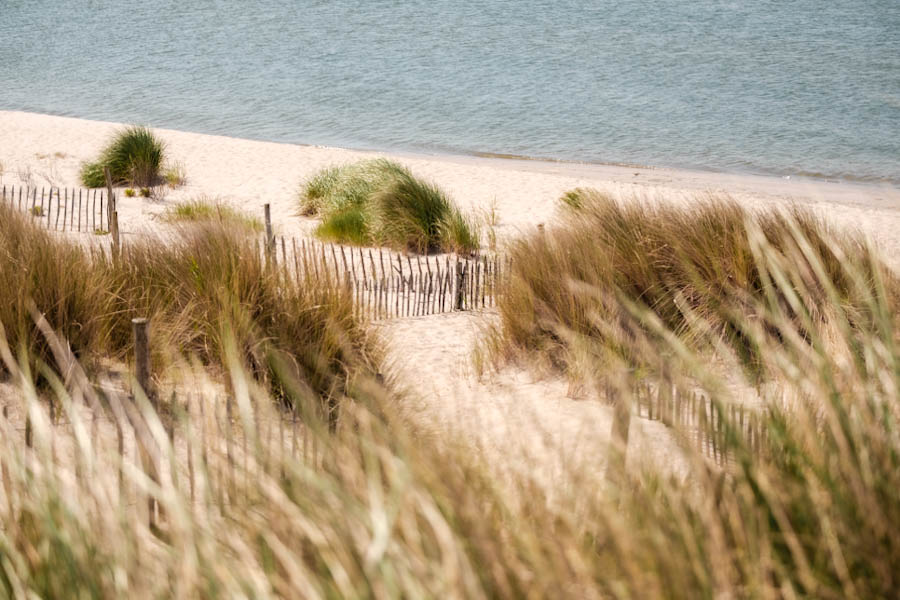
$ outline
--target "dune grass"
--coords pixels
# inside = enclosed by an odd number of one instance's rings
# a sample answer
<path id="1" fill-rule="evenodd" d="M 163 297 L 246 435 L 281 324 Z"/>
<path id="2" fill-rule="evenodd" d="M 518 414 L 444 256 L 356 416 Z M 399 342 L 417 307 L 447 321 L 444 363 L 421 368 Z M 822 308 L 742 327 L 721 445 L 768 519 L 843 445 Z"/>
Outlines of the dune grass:
<path id="1" fill-rule="evenodd" d="M 478 248 L 478 234 L 475 226 L 438 187 L 413 176 L 407 168 L 384 158 L 324 169 L 305 182 L 300 195 L 300 213 L 307 216 L 318 215 L 323 219 L 316 233 L 324 239 L 360 245 L 376 244 L 423 253 L 435 251 L 452 252 L 471 252 Z"/>
<path id="2" fill-rule="evenodd" d="M 165 156 L 165 144 L 155 136 L 149 128 L 140 126 L 132 126 L 118 132 L 107 144 L 96 161 L 86 163 L 82 165 L 81 180 L 84 185 L 90 188 L 97 188 L 106 185 L 104 168 L 109 167 L 112 180 L 114 185 L 126 184 L 132 187 L 151 187 L 159 180 L 161 166 Z"/>
<path id="3" fill-rule="evenodd" d="M 163 174 L 163 178 L 168 186 L 173 189 L 186 185 L 187 180 L 187 172 L 182 162 L 175 162 L 165 168 Z"/>
<path id="4" fill-rule="evenodd" d="M 783 211 L 770 210 L 752 213 L 726 198 L 699 198 L 688 206 L 633 201 L 619 202 L 593 190 L 575 190 L 563 196 L 563 222 L 545 233 L 538 232 L 512 243 L 510 281 L 498 304 L 502 322 L 491 340 L 494 357 L 532 356 L 554 368 L 566 370 L 573 366 L 571 350 L 574 341 L 586 339 L 603 343 L 610 354 L 626 354 L 635 348 L 629 341 L 636 333 L 622 326 L 616 293 L 650 308 L 662 324 L 688 342 L 708 342 L 697 338 L 690 321 L 699 319 L 739 350 L 746 367 L 753 369 L 760 354 L 743 330 L 742 323 L 759 319 L 753 303 L 771 295 L 786 306 L 795 318 L 796 335 L 809 336 L 809 329 L 827 327 L 834 302 L 848 307 L 854 326 L 864 326 L 872 319 L 842 263 L 847 260 L 868 281 L 882 268 L 870 255 L 861 237 L 836 231 L 807 210 L 795 206 Z M 774 280 L 759 265 L 759 245 L 764 242 L 781 253 L 781 260 L 794 266 L 791 280 Z M 896 278 L 885 273 L 891 303 L 900 299 L 900 287 Z M 798 284 L 809 282 L 816 274 L 829 285 L 805 285 L 806 296 L 797 299 Z M 595 293 L 577 293 L 586 288 Z"/>
<path id="5" fill-rule="evenodd" d="M 474 449 L 452 441 L 424 443 L 417 428 L 396 415 L 397 399 L 370 378 L 365 400 L 352 406 L 342 427 L 332 436 L 310 416 L 306 440 L 318 447 L 319 460 L 281 441 L 275 406 L 258 385 L 235 386 L 238 417 L 232 428 L 220 403 L 192 387 L 192 405 L 177 422 L 174 447 L 151 409 L 143 413 L 164 465 L 159 485 L 149 485 L 130 460 L 120 461 L 114 435 L 93 437 L 74 400 L 95 391 L 77 375 L 52 388 L 72 427 L 54 427 L 16 361 L 3 354 L 21 396 L 14 408 L 32 415 L 35 447 L 26 450 L 20 432 L 0 420 L 0 460 L 3 470 L 0 510 L 0 595 L 49 597 L 440 597 L 495 598 L 548 597 L 616 598 L 892 598 L 900 585 L 900 538 L 895 531 L 900 515 L 900 357 L 891 295 L 877 268 L 867 277 L 856 260 L 843 256 L 830 269 L 811 252 L 803 262 L 783 260 L 790 251 L 756 231 L 751 259 L 764 280 L 795 282 L 796 299 L 766 292 L 748 297 L 741 318 L 723 304 L 671 330 L 654 307 L 615 282 L 578 288 L 572 295 L 607 298 L 618 307 L 621 330 L 633 326 L 617 363 L 595 356 L 594 371 L 619 391 L 619 402 L 630 403 L 637 364 L 644 355 L 667 356 L 678 381 L 704 392 L 722 407 L 738 399 L 700 350 L 699 339 L 718 340 L 725 359 L 747 342 L 755 347 L 788 399 L 757 415 L 767 433 L 757 454 L 726 411 L 723 440 L 732 458 L 728 471 L 710 464 L 689 440 L 693 431 L 670 430 L 684 439 L 687 474 L 676 478 L 638 462 L 613 477 L 601 467 L 567 473 L 577 485 L 558 488 L 552 498 L 528 474 L 485 463 Z M 810 327 L 804 338 L 795 334 L 800 307 L 825 313 L 835 328 Z M 240 365 L 238 344 L 224 343 L 231 380 L 254 380 Z M 742 319 L 745 342 L 716 333 L 722 321 Z M 661 249 L 649 243 L 632 247 L 636 258 L 654 265 Z M 149 528 L 146 495 L 157 499 L 166 516 Z M 55 458 L 72 432 L 81 432 L 70 459 Z M 110 392 L 99 405 L 115 407 L 131 402 Z M 306 393 L 300 385 L 289 387 L 299 406 Z M 800 233 L 793 238 L 799 248 L 815 248 Z M 863 309 L 869 317 L 868 327 L 853 326 Z M 846 280 L 842 290 L 834 282 L 841 273 Z"/>
<path id="6" fill-rule="evenodd" d="M 257 218 L 218 200 L 204 197 L 200 197 L 178 202 L 167 208 L 162 217 L 166 222 L 175 223 L 215 222 L 227 226 L 237 226 L 252 232 L 261 232 L 264 228 L 262 221 Z"/>
<path id="7" fill-rule="evenodd" d="M 188 357 L 217 368 L 224 368 L 223 327 L 228 326 L 239 347 L 241 360 L 259 380 L 280 391 L 285 374 L 291 374 L 330 403 L 351 394 L 354 372 L 377 369 L 378 343 L 354 316 L 351 298 L 341 290 L 327 289 L 302 279 L 286 278 L 281 271 L 269 269 L 258 251 L 255 237 L 223 220 L 206 220 L 178 230 L 164 240 L 151 238 L 126 244 L 119 258 L 98 250 L 89 251 L 75 243 L 48 234 L 5 205 L 0 208 L 0 255 L 10 258 L 0 262 L 0 322 L 13 349 L 20 349 L 44 364 L 51 363 L 51 352 L 35 329 L 34 314 L 42 314 L 68 340 L 75 355 L 89 365 L 100 358 L 127 359 L 132 349 L 131 318 L 148 317 L 154 330 L 153 349 L 162 369 L 173 356 Z"/>

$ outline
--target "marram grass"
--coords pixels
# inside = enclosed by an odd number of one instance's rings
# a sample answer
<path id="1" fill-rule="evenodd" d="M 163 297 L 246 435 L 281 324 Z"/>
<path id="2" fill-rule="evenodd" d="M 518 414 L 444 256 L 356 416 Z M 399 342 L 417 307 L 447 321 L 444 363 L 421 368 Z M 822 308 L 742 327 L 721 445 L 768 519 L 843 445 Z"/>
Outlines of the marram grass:
<path id="1" fill-rule="evenodd" d="M 578 371 L 571 349 L 574 342 L 587 340 L 601 344 L 609 355 L 619 355 L 634 362 L 632 339 L 639 333 L 623 325 L 617 293 L 649 309 L 661 323 L 688 343 L 709 344 L 708 336 L 698 336 L 691 320 L 707 323 L 719 338 L 727 340 L 751 370 L 759 363 L 760 351 L 743 329 L 746 322 L 759 323 L 756 302 L 771 297 L 783 304 L 795 323 L 795 335 L 808 338 L 811 329 L 831 328 L 835 304 L 847 309 L 853 327 L 870 327 L 872 317 L 860 288 L 845 268 L 847 263 L 867 282 L 880 275 L 885 281 L 887 302 L 894 306 L 900 301 L 900 283 L 869 250 L 861 236 L 838 231 L 807 210 L 797 207 L 750 212 L 728 198 L 697 198 L 685 205 L 634 200 L 617 201 L 596 191 L 579 189 L 563 195 L 561 221 L 555 226 L 523 237 L 510 245 L 511 272 L 498 304 L 501 319 L 489 343 L 494 359 L 525 357 L 564 371 Z M 774 279 L 760 264 L 760 245 L 764 243 L 779 253 L 781 261 L 792 267 L 789 279 Z"/>
<path id="2" fill-rule="evenodd" d="M 284 277 L 281 271 L 269 269 L 249 231 L 222 220 L 206 220 L 178 229 L 164 239 L 133 240 L 124 245 L 119 258 L 97 248 L 90 251 L 77 243 L 51 235 L 12 208 L 0 205 L 0 254 L 9 258 L 0 262 L 0 323 L 13 350 L 25 352 L 38 363 L 50 363 L 53 355 L 34 324 L 33 315 L 41 313 L 66 340 L 75 354 L 90 368 L 105 358 L 126 359 L 132 351 L 131 318 L 148 317 L 154 330 L 153 351 L 163 371 L 177 355 L 188 356 L 214 368 L 224 368 L 223 327 L 228 324 L 241 352 L 241 360 L 257 378 L 279 394 L 288 373 L 331 404 L 353 393 L 354 373 L 377 370 L 380 352 L 376 337 L 367 332 L 353 313 L 352 299 L 340 289 L 327 289 L 306 280 Z"/>
<path id="3" fill-rule="evenodd" d="M 112 418 L 133 400 L 113 390 L 99 398 L 90 378 L 64 358 L 66 382 L 56 381 L 48 393 L 66 420 L 51 426 L 47 398 L 36 397 L 26 355 L 0 348 L 14 391 L 9 421 L 0 420 L 0 595 L 15 597 L 192 597 L 737 598 L 894 598 L 900 583 L 900 435 L 900 354 L 887 285 L 876 270 L 866 278 L 856 262 L 840 259 L 835 266 L 849 281 L 843 293 L 863 301 L 855 308 L 841 300 L 824 265 L 810 253 L 807 266 L 782 260 L 785 251 L 755 233 L 754 262 L 773 280 L 795 281 L 799 299 L 821 288 L 829 299 L 819 306 L 836 326 L 830 331 L 811 327 L 804 338 L 795 335 L 798 305 L 766 293 L 749 299 L 742 329 L 784 391 L 784 400 L 757 414 L 767 435 L 751 444 L 725 410 L 723 442 L 731 458 L 726 470 L 711 464 L 690 440 L 695 430 L 666 429 L 684 441 L 685 473 L 675 478 L 649 464 L 630 462 L 626 471 L 607 472 L 605 456 L 594 457 L 597 468 L 569 468 L 570 485 L 549 493 L 528 474 L 485 462 L 475 447 L 423 433 L 397 414 L 402 401 L 369 377 L 357 381 L 365 393 L 346 412 L 335 434 L 307 412 L 296 427 L 241 365 L 239 345 L 224 326 L 225 377 L 234 382 L 233 421 L 198 371 L 167 417 L 159 417 L 138 397 L 133 421 L 149 423 L 141 439 L 160 450 L 159 484 L 150 483 L 132 457 L 120 460 Z M 697 337 L 714 337 L 717 324 L 736 315 L 708 313 L 675 332 L 650 308 L 615 283 L 578 288 L 573 295 L 605 295 L 618 305 L 623 329 L 632 325 L 631 350 L 615 356 L 669 356 L 668 375 L 684 388 L 702 391 L 721 407 L 739 399 L 704 354 L 683 341 L 688 329 Z M 636 372 L 627 361 L 612 363 L 596 355 L 595 370 L 628 406 Z M 20 416 L 30 414 L 34 447 L 25 447 Z M 302 385 L 290 385 L 294 406 L 304 406 L 309 393 Z M 724 360 L 738 352 L 729 337 L 718 348 Z M 158 502 L 161 512 L 150 527 L 147 496 Z M 35 334 L 54 346 L 54 323 Z M 83 406 L 95 406 L 102 416 L 95 427 Z M 868 327 L 854 327 L 860 310 L 867 311 Z M 173 425 L 174 445 L 166 433 L 165 422 Z"/>
<path id="4" fill-rule="evenodd" d="M 157 183 L 165 154 L 165 146 L 148 127 L 132 126 L 118 132 L 105 146 L 97 160 L 83 164 L 81 172 L 81 182 L 89 188 L 103 187 L 106 183 L 104 169 L 108 167 L 114 185 L 126 184 L 133 187 L 150 187 Z"/>
<path id="5" fill-rule="evenodd" d="M 478 233 L 473 221 L 465 216 L 441 189 L 412 175 L 408 169 L 392 161 L 378 159 L 323 169 L 305 183 L 300 195 L 300 213 L 306 215 L 318 215 L 323 219 L 316 233 L 324 239 L 360 245 L 370 244 L 381 245 L 423 253 L 432 251 L 455 252 L 470 252 L 479 248 Z"/>

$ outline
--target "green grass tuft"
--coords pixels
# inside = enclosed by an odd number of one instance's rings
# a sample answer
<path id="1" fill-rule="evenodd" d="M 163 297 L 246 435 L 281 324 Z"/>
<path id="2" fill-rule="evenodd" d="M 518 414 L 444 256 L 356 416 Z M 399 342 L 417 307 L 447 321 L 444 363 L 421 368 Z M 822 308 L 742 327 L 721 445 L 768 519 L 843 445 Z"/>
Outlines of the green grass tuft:
<path id="1" fill-rule="evenodd" d="M 470 252 L 478 248 L 477 228 L 465 217 L 441 189 L 413 176 L 408 169 L 392 161 L 378 159 L 337 167 L 329 167 L 316 174 L 305 184 L 300 196 L 300 213 L 304 215 L 320 215 L 323 221 L 317 231 L 325 239 L 356 244 L 377 244 L 419 252 L 442 251 Z"/>
<path id="2" fill-rule="evenodd" d="M 168 186 L 173 189 L 185 185 L 187 181 L 186 171 L 182 163 L 176 162 L 165 169 L 163 177 Z"/>
<path id="3" fill-rule="evenodd" d="M 154 185 L 159 177 L 161 165 L 164 158 L 164 145 L 148 128 L 140 126 L 131 126 L 121 131 L 108 143 L 96 161 L 86 163 L 82 166 L 81 179 L 85 186 L 92 188 L 102 187 L 106 184 L 104 168 L 109 167 L 113 185 L 127 184 L 134 187 L 146 187 Z"/>
<path id="4" fill-rule="evenodd" d="M 322 239 L 328 241 L 348 243 L 361 246 L 371 242 L 371 237 L 364 213 L 361 207 L 349 207 L 344 210 L 333 213 L 316 228 L 315 234 Z"/>
<path id="5" fill-rule="evenodd" d="M 161 218 L 166 221 L 172 223 L 186 223 L 213 222 L 228 226 L 237 226 L 253 232 L 261 232 L 265 227 L 260 219 L 219 201 L 202 197 L 176 203 L 168 208 Z"/>

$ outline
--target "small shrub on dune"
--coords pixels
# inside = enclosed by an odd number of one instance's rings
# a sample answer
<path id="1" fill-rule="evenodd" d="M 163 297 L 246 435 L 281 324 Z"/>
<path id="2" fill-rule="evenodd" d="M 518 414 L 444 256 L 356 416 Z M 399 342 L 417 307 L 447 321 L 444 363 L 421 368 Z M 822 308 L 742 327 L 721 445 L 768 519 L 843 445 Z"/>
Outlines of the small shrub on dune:
<path id="1" fill-rule="evenodd" d="M 304 186 L 300 199 L 301 214 L 309 216 L 316 215 L 325 215 L 345 210 L 352 207 L 361 207 L 365 205 L 372 194 L 398 174 L 405 172 L 404 168 L 396 163 L 382 159 L 378 159 L 324 169 L 312 177 Z"/>
<path id="2" fill-rule="evenodd" d="M 469 225 L 445 194 L 437 187 L 416 178 L 407 172 L 398 172 L 370 197 L 374 234 L 386 245 L 403 247 L 422 253 L 437 250 L 472 250 L 475 246 L 468 245 L 476 241 L 476 235 L 469 230 Z"/>
<path id="3" fill-rule="evenodd" d="M 388 160 L 380 159 L 338 167 L 331 167 L 319 172 L 305 184 L 300 197 L 300 213 L 306 215 L 319 215 L 323 220 L 316 233 L 327 239 L 358 244 L 378 244 L 420 252 L 439 251 L 472 251 L 478 248 L 478 237 L 474 227 L 460 212 L 442 190 L 415 177 L 403 166 Z"/>
<path id="4" fill-rule="evenodd" d="M 106 184 L 104 168 L 108 167 L 114 185 L 127 184 L 134 187 L 150 187 L 158 181 L 165 152 L 164 144 L 146 127 L 132 126 L 121 131 L 108 143 L 97 160 L 82 165 L 81 180 L 84 185 L 92 188 L 101 187 Z"/>

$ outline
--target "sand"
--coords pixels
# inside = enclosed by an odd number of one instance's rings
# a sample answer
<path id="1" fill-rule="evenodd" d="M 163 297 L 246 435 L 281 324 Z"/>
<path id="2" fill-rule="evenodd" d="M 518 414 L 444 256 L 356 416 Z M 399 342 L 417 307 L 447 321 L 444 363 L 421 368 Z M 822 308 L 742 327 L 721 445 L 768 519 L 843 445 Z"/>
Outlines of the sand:
<path id="1" fill-rule="evenodd" d="M 201 196 L 219 199 L 261 216 L 263 203 L 270 203 L 277 232 L 283 235 L 307 236 L 316 221 L 296 216 L 296 195 L 302 181 L 323 167 L 376 157 L 388 157 L 404 163 L 417 175 L 433 181 L 450 193 L 462 208 L 480 216 L 494 209 L 499 218 L 498 236 L 507 238 L 554 219 L 560 194 L 575 187 L 593 187 L 620 196 L 686 202 L 706 193 L 727 194 L 745 206 L 786 205 L 793 202 L 808 205 L 835 223 L 865 231 L 895 265 L 900 257 L 900 191 L 897 187 L 695 171 L 462 156 L 438 156 L 357 151 L 337 148 L 282 144 L 160 129 L 155 130 L 167 145 L 167 155 L 184 166 L 188 183 L 157 201 L 119 196 L 120 229 L 126 237 L 161 230 L 158 214 L 174 201 Z M 555 487 L 567 464 L 582 460 L 601 460 L 610 425 L 610 410 L 596 402 L 566 398 L 566 383 L 554 379 L 536 381 L 528 374 L 511 368 L 483 380 L 472 375 L 468 357 L 481 325 L 493 315 L 451 314 L 389 321 L 379 325 L 391 345 L 393 365 L 418 393 L 407 410 L 426 427 L 466 439 L 490 456 L 516 456 L 516 463 Z M 77 187 L 80 163 L 93 159 L 120 124 L 0 110 L 0 185 L 30 184 Z M 660 423 L 635 419 L 628 450 L 676 464 L 677 448 Z"/>
<path id="2" fill-rule="evenodd" d="M 386 157 L 402 161 L 416 174 L 441 185 L 463 208 L 478 214 L 495 207 L 500 218 L 498 234 L 508 236 L 553 219 L 561 193 L 578 186 L 593 187 L 626 197 L 636 195 L 657 199 L 687 199 L 706 192 L 726 193 L 745 205 L 803 203 L 817 208 L 837 223 L 864 228 L 891 254 L 900 247 L 900 189 L 893 187 L 798 179 L 631 167 L 460 156 L 436 156 L 366 152 L 334 148 L 273 143 L 161 129 L 155 129 L 167 145 L 169 158 L 184 165 L 189 182 L 183 188 L 169 192 L 163 204 L 119 195 L 120 226 L 125 235 L 155 227 L 153 217 L 172 201 L 199 196 L 216 197 L 261 215 L 263 203 L 270 202 L 274 221 L 282 233 L 293 236 L 310 230 L 313 220 L 296 218 L 296 195 L 302 181 L 323 167 L 367 158 Z M 5 168 L 0 183 L 19 185 L 28 168 L 36 185 L 77 186 L 80 163 L 93 159 L 120 124 L 0 110 L 0 160 Z"/>

